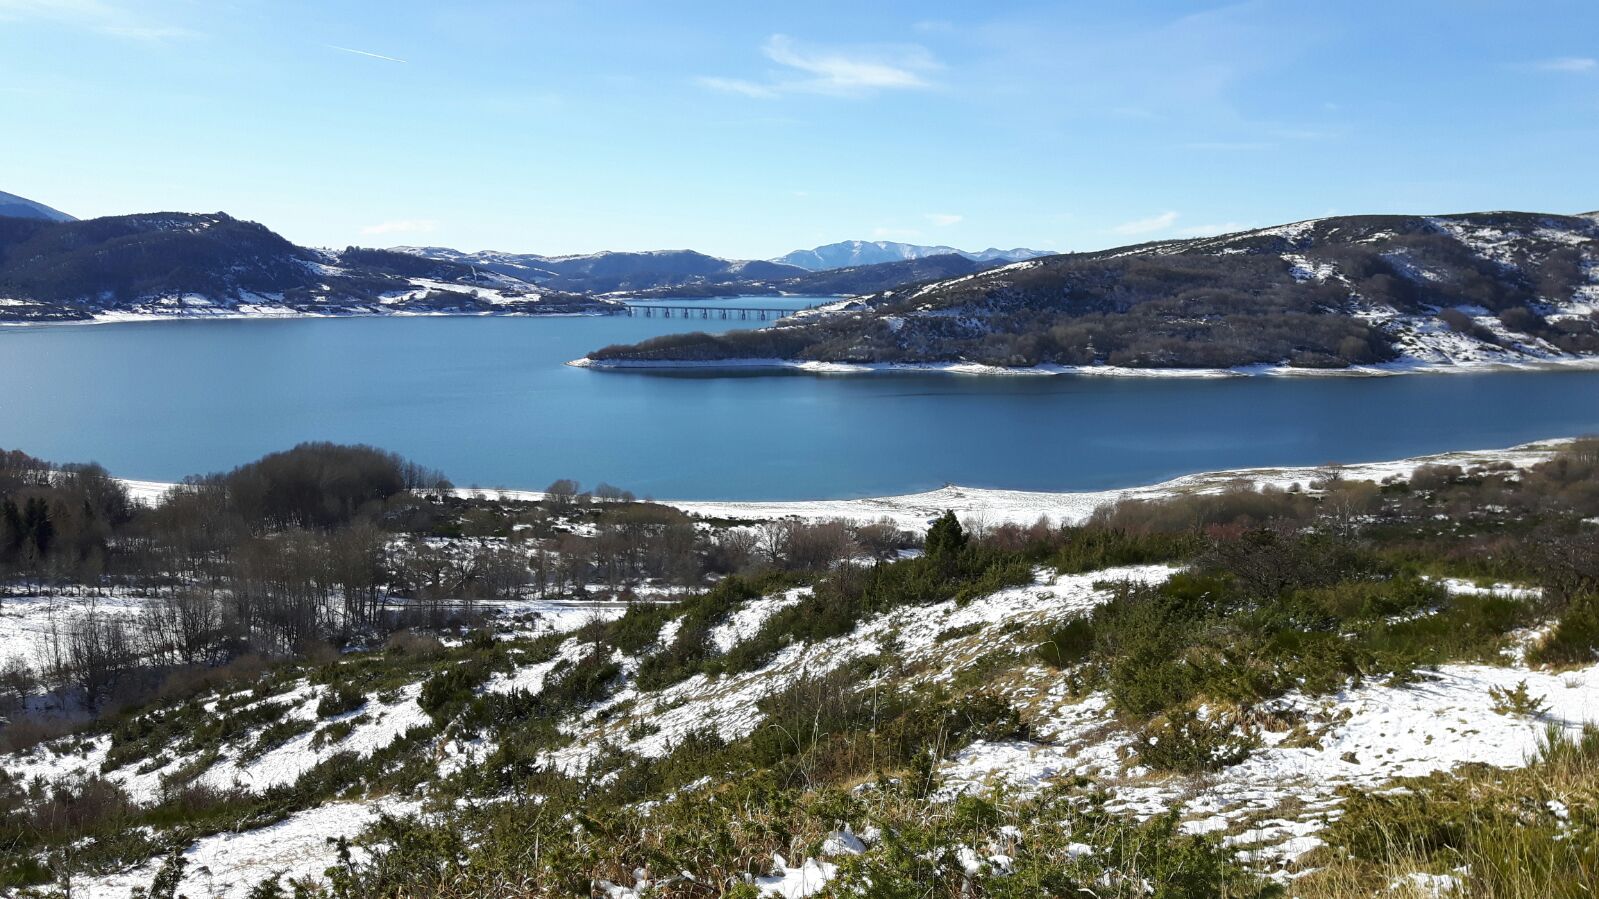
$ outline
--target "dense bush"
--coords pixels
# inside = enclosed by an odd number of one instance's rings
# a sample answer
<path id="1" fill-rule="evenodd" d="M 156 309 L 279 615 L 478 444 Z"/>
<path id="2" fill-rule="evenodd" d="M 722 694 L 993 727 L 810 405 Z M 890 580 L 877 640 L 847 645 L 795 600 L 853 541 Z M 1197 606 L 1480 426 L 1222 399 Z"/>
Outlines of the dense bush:
<path id="1" fill-rule="evenodd" d="M 457 711 L 472 699 L 477 690 L 488 678 L 490 673 L 488 667 L 476 660 L 469 660 L 448 667 L 424 681 L 418 700 L 418 705 L 438 722 L 447 721 Z"/>
<path id="2" fill-rule="evenodd" d="M 342 715 L 358 710 L 367 703 L 366 696 L 355 686 L 347 684 L 339 684 L 323 693 L 317 704 L 317 715 L 324 718 Z"/>
<path id="3" fill-rule="evenodd" d="M 270 454 L 217 478 L 226 491 L 230 502 L 247 521 L 276 527 L 330 527 L 351 522 L 360 511 L 368 510 L 405 491 L 433 487 L 445 482 L 442 474 L 411 463 L 396 454 L 370 447 L 320 443 L 303 443 L 291 450 Z"/>

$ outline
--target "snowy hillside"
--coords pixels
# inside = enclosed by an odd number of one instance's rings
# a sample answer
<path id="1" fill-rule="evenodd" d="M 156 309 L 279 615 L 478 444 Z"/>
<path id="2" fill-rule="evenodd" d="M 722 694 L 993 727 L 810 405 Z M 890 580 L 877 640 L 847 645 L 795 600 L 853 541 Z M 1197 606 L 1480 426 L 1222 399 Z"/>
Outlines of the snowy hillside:
<path id="1" fill-rule="evenodd" d="M 881 894 L 888 886 L 939 885 L 935 895 L 1069 895 L 1092 883 L 1129 898 L 1159 883 L 1171 896 L 1270 896 L 1279 884 L 1320 896 L 1381 894 L 1391 882 L 1485 882 L 1482 849 L 1501 813 L 1562 878 L 1599 835 L 1592 786 L 1599 763 L 1599 634 L 1591 625 L 1599 453 L 1591 440 L 1354 468 L 1210 477 L 1089 500 L 1075 527 L 938 518 L 917 552 L 865 553 L 866 530 L 835 561 L 805 569 L 790 556 L 840 525 L 793 526 L 818 510 L 707 506 L 693 527 L 705 540 L 745 544 L 770 561 L 693 591 L 639 589 L 626 603 L 568 598 L 482 601 L 479 626 L 401 629 L 384 640 L 267 660 L 244 656 L 208 675 L 175 679 L 146 702 L 67 735 L 25 741 L 0 758 L 0 810 L 28 850 L 0 850 L 8 896 L 70 876 L 73 892 L 119 899 L 175 880 L 189 896 L 260 897 L 277 884 L 310 896 L 430 895 L 436 877 L 482 890 L 515 879 L 535 895 L 796 897 Z M 393 537 L 393 565 L 424 575 L 454 558 L 467 571 L 594 538 L 576 553 L 602 552 L 660 512 L 619 499 L 593 506 L 508 495 L 426 500 L 462 522 L 514 521 L 502 537 Z M 97 621 L 180 607 L 160 591 L 99 590 L 3 601 L 7 644 L 83 640 Z M 1439 844 L 1371 844 L 1374 829 L 1401 835 L 1435 824 L 1452 828 Z M 515 543 L 514 535 L 552 526 L 550 543 Z M 393 508 L 417 514 L 419 496 Z"/>
<path id="2" fill-rule="evenodd" d="M 1000 789 L 1023 798 L 1075 777 L 1089 777 L 1105 791 L 1104 809 L 1139 820 L 1175 813 L 1183 832 L 1218 837 L 1257 870 L 1287 879 L 1340 813 L 1348 788 L 1374 788 L 1468 763 L 1517 768 L 1535 755 L 1549 721 L 1579 735 L 1583 724 L 1599 721 L 1599 665 L 1550 674 L 1516 662 L 1501 666 L 1445 665 L 1412 685 L 1359 684 L 1327 696 L 1288 695 L 1261 710 L 1268 716 L 1253 737 L 1259 748 L 1217 772 L 1188 776 L 1149 770 L 1136 751 L 1137 734 L 1121 725 L 1106 693 L 1075 691 L 1049 666 L 1024 661 L 1030 632 L 1038 626 L 1090 613 L 1126 581 L 1160 583 L 1175 569 L 1155 564 L 1064 575 L 1040 568 L 1029 583 L 961 603 L 952 601 L 868 618 L 846 635 L 811 644 L 795 643 L 756 670 L 717 678 L 698 675 L 662 690 L 641 689 L 631 679 L 642 663 L 669 644 L 682 618 L 668 618 L 655 645 L 629 655 L 577 634 L 534 645 L 507 628 L 498 671 L 480 687 L 485 695 L 538 697 L 552 678 L 601 654 L 615 675 L 604 699 L 561 720 L 561 744 L 532 762 L 575 777 L 612 753 L 658 760 L 707 733 L 723 741 L 745 740 L 762 728 L 770 699 L 803 682 L 849 672 L 849 687 L 909 691 L 982 679 L 996 696 L 1020 710 L 1029 736 L 976 740 L 941 762 L 936 775 L 942 800 Z M 357 836 L 381 815 L 438 815 L 427 782 L 456 779 L 458 789 L 504 761 L 509 748 L 493 740 L 440 733 L 419 703 L 422 682 L 400 686 L 348 712 L 320 712 L 332 692 L 325 670 L 311 679 L 288 677 L 206 701 L 201 711 L 244 718 L 264 708 L 272 714 L 220 744 L 180 741 L 150 758 L 117 753 L 115 736 L 74 740 L 4 759 L 4 771 L 16 782 L 86 778 L 101 773 L 139 804 L 156 804 L 181 782 L 259 794 L 327 774 L 328 766 L 382 756 L 422 740 L 433 768 L 414 798 L 329 799 L 254 830 L 203 837 L 188 846 L 188 888 L 240 899 L 259 881 L 275 877 L 316 877 L 338 863 L 336 838 Z M 763 895 L 812 895 L 829 882 L 843 857 L 874 850 L 881 838 L 864 829 L 858 841 L 820 849 L 816 858 L 771 859 L 771 873 L 753 879 Z M 771 616 L 808 594 L 802 589 L 749 601 L 733 609 L 710 637 L 724 654 L 754 636 Z M 150 883 L 162 865 L 159 858 L 124 872 L 80 879 L 78 887 L 98 897 L 123 897 Z M 1524 687 L 1537 714 L 1506 712 L 1495 697 Z M 901 674 L 874 673 L 859 664 L 891 650 Z M 678 796 L 716 788 L 708 782 L 679 788 Z M 1013 667 L 995 669 L 994 657 L 1018 657 Z M 1486 588 L 1493 595 L 1515 595 L 1517 587 Z M 1449 590 L 1476 591 L 1469 582 L 1451 582 Z M 611 895 L 633 895 L 636 880 Z M 362 666 L 359 654 L 343 666 Z"/>
<path id="3" fill-rule="evenodd" d="M 59 321 L 156 317 L 469 313 L 487 314 L 616 311 L 614 304 L 538 287 L 515 276 L 446 261 L 422 260 L 410 255 L 351 247 L 339 252 L 298 247 L 259 224 L 237 220 L 225 214 L 154 213 L 79 221 L 0 219 L 0 322 Z"/>
<path id="4" fill-rule="evenodd" d="M 590 357 L 595 363 L 628 365 L 736 360 L 865 366 L 900 365 L 1048 371 L 1350 371 L 1370 373 L 1483 365 L 1592 364 L 1599 348 L 1599 224 L 1589 217 L 1498 212 L 1448 216 L 1353 216 L 1316 220 L 1216 237 L 1158 242 L 1100 252 L 1035 259 L 929 284 L 878 292 L 780 323 L 755 334 L 667 338 Z"/>

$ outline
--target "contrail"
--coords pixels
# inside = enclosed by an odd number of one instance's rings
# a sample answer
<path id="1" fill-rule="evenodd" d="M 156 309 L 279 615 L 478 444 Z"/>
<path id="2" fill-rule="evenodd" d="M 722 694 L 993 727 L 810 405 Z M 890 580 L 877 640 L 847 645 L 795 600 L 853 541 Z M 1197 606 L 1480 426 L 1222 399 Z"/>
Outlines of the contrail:
<path id="1" fill-rule="evenodd" d="M 406 64 L 406 60 L 380 54 L 358 49 L 350 48 L 334 45 L 327 45 L 329 48 L 345 52 L 383 60 Z"/>

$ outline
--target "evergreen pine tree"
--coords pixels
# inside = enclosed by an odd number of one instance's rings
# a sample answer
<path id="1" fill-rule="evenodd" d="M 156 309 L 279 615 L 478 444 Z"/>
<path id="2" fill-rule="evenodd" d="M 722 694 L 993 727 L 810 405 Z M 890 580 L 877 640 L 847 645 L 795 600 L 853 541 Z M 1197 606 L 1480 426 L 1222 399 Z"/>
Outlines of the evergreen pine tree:
<path id="1" fill-rule="evenodd" d="M 928 558 L 935 559 L 947 559 L 956 555 L 967 545 L 968 537 L 952 511 L 947 510 L 929 529 L 925 539 L 925 551 Z"/>
<path id="2" fill-rule="evenodd" d="M 6 498 L 0 505 L 0 562 L 14 561 L 18 556 L 26 535 L 26 530 L 20 510 L 12 499 Z"/>
<path id="3" fill-rule="evenodd" d="M 50 518 L 48 502 L 43 497 L 34 497 L 27 501 L 23 515 L 23 531 L 31 545 L 31 550 L 35 558 L 41 560 L 45 558 L 53 541 L 55 530 L 54 525 Z"/>

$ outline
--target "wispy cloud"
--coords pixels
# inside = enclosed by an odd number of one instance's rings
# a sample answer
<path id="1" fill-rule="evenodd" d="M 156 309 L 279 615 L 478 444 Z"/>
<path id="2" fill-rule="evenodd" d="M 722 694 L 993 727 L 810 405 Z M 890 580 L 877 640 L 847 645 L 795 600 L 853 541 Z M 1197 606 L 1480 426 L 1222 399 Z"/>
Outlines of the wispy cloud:
<path id="1" fill-rule="evenodd" d="M 1533 64 L 1533 68 L 1541 71 L 1580 74 L 1599 72 L 1599 60 L 1589 57 L 1559 57 L 1540 61 Z"/>
<path id="2" fill-rule="evenodd" d="M 437 226 L 437 221 L 426 219 L 403 219 L 387 221 L 363 227 L 359 232 L 364 235 L 382 235 L 408 233 L 424 233 L 433 231 Z"/>
<path id="3" fill-rule="evenodd" d="M 924 217 L 929 221 L 935 225 L 942 227 L 952 226 L 959 223 L 963 220 L 963 216 L 958 214 L 942 213 L 929 213 Z"/>
<path id="4" fill-rule="evenodd" d="M 406 60 L 369 51 L 335 45 L 327 45 L 328 48 L 343 52 L 386 61 L 398 63 L 406 63 Z"/>
<path id="5" fill-rule="evenodd" d="M 1111 233 L 1122 235 L 1143 235 L 1167 231 L 1173 226 L 1179 217 L 1179 213 L 1175 211 L 1168 211 L 1146 218 L 1125 222 L 1110 228 Z"/>
<path id="6" fill-rule="evenodd" d="M 793 93 L 811 93 L 841 96 L 863 96 L 882 91 L 926 89 L 932 86 L 928 76 L 942 67 L 929 51 L 917 44 L 825 46 L 797 41 L 783 34 L 773 34 L 761 47 L 764 56 L 782 68 L 763 80 L 709 76 L 696 77 L 695 82 L 704 88 L 756 98 L 766 99 Z"/>
<path id="7" fill-rule="evenodd" d="M 761 84 L 741 79 L 706 76 L 695 78 L 696 83 L 705 88 L 717 91 L 745 96 L 753 98 L 768 99 L 778 97 L 778 92 L 772 88 Z"/>
<path id="8" fill-rule="evenodd" d="M 762 49 L 765 55 L 774 62 L 810 74 L 815 78 L 789 83 L 790 88 L 831 93 L 846 93 L 867 90 L 924 88 L 929 86 L 922 74 L 939 67 L 926 48 L 912 45 L 893 47 L 828 48 L 800 43 L 782 34 L 773 34 Z"/>
<path id="9" fill-rule="evenodd" d="M 157 21 L 141 12 L 136 12 L 104 0 L 0 0 L 0 21 L 37 21 L 84 29 L 109 36 L 138 41 L 158 41 L 199 37 L 204 35 L 194 30 Z"/>

